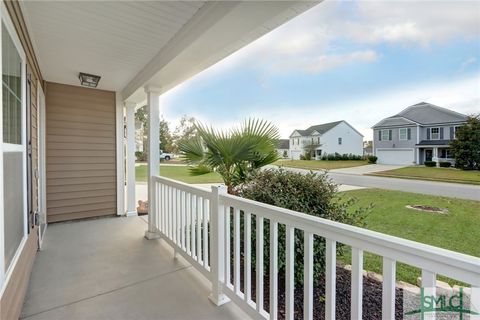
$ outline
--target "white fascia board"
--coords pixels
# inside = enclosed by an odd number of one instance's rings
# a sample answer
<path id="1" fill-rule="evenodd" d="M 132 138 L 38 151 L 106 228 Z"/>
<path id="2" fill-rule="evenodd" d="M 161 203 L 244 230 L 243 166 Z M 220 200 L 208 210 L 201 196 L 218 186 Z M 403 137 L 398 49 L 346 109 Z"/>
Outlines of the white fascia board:
<path id="1" fill-rule="evenodd" d="M 146 99 L 143 89 L 144 85 L 153 85 L 161 88 L 163 93 L 214 64 L 234 52 L 319 3 L 321 1 L 220 1 L 218 2 L 207 2 L 177 34 L 168 43 L 133 79 L 122 91 L 123 96 L 130 101 L 137 102 Z"/>

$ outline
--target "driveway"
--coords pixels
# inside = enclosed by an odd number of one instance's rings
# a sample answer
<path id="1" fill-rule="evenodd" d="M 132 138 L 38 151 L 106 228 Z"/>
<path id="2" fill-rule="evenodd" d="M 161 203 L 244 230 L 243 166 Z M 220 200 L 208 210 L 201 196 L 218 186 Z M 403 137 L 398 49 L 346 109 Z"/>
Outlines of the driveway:
<path id="1" fill-rule="evenodd" d="M 384 171 L 397 169 L 405 167 L 406 166 L 394 165 L 373 164 L 369 164 L 369 165 L 360 166 L 347 168 L 336 169 L 332 169 L 328 172 L 337 173 L 353 174 L 358 175 L 369 174 Z"/>

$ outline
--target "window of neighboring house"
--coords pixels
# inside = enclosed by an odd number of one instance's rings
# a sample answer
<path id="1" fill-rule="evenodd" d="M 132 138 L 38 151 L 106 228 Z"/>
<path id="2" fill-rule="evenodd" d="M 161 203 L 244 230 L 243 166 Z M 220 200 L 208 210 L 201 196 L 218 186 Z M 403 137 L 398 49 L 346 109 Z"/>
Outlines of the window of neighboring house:
<path id="1" fill-rule="evenodd" d="M 291 139 L 291 144 L 293 147 L 294 143 L 294 139 Z"/>
<path id="2" fill-rule="evenodd" d="M 320 137 L 317 137 L 317 143 L 320 144 Z"/>
<path id="3" fill-rule="evenodd" d="M 390 140 L 389 137 L 389 130 L 381 130 L 381 140 Z"/>
<path id="4" fill-rule="evenodd" d="M 453 158 L 453 157 L 450 150 L 448 149 L 441 149 L 439 150 L 440 154 L 440 158 Z"/>
<path id="5" fill-rule="evenodd" d="M 453 131 L 453 135 L 452 139 L 456 139 L 457 135 L 457 131 L 459 127 L 460 126 L 455 126 Z"/>
<path id="6" fill-rule="evenodd" d="M 399 131 L 399 140 L 407 140 L 408 138 L 408 132 L 407 128 L 400 128 Z"/>
<path id="7" fill-rule="evenodd" d="M 342 139 L 340 136 L 338 139 L 338 144 L 341 145 L 342 143 Z"/>
<path id="8" fill-rule="evenodd" d="M 298 137 L 297 139 L 297 145 L 299 145 L 300 144 L 299 139 Z"/>
<path id="9" fill-rule="evenodd" d="M 436 128 L 431 128 L 430 130 L 431 134 L 430 136 L 431 140 L 439 140 L 440 138 L 440 130 L 437 126 Z"/>

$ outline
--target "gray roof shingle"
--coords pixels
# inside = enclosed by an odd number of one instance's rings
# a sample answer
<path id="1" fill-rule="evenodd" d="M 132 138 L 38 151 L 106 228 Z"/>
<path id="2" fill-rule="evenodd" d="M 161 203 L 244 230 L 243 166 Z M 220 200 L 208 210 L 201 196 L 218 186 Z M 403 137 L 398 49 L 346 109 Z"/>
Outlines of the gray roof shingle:
<path id="1" fill-rule="evenodd" d="M 321 134 L 323 134 L 328 131 L 343 121 L 337 121 L 333 122 L 316 125 L 311 126 L 305 130 L 301 130 L 297 129 L 294 131 L 296 131 L 302 136 L 307 136 L 311 135 L 314 131 L 316 131 Z"/>
<path id="2" fill-rule="evenodd" d="M 288 149 L 290 148 L 289 144 L 290 140 L 288 139 L 280 139 L 278 140 L 277 149 Z"/>
<path id="3" fill-rule="evenodd" d="M 425 125 L 430 124 L 447 123 L 462 122 L 467 120 L 467 116 L 448 109 L 444 108 L 425 102 L 422 102 L 411 106 L 405 109 L 396 115 L 389 118 L 399 117 L 403 117 L 409 120 Z"/>
<path id="4" fill-rule="evenodd" d="M 441 146 L 445 145 L 449 145 L 450 141 L 451 140 L 423 140 L 416 144 L 418 146 L 428 146 L 437 145 Z"/>

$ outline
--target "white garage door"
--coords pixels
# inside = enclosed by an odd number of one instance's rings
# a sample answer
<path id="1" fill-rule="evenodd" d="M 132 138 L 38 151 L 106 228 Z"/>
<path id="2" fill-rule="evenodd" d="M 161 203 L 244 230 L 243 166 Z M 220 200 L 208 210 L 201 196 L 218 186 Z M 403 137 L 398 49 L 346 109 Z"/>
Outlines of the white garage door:
<path id="1" fill-rule="evenodd" d="M 299 150 L 291 150 L 291 159 L 294 160 L 298 160 L 300 159 L 301 151 Z"/>
<path id="2" fill-rule="evenodd" d="M 377 149 L 376 156 L 378 157 L 377 162 L 379 164 L 403 165 L 412 165 L 414 161 L 414 151 L 411 149 L 389 149 L 387 150 Z"/>

